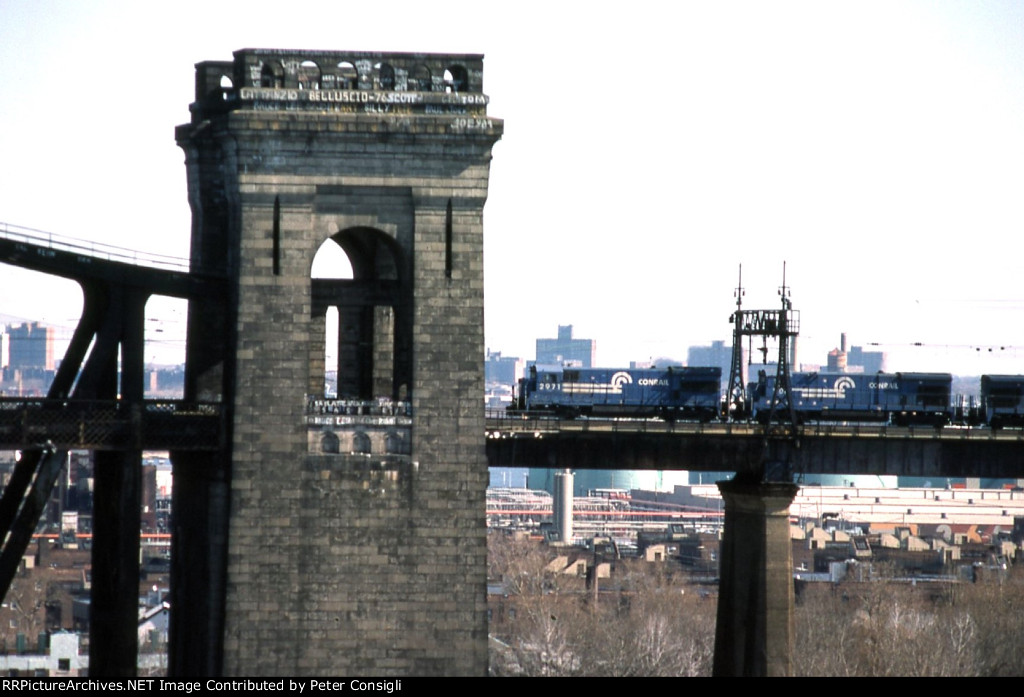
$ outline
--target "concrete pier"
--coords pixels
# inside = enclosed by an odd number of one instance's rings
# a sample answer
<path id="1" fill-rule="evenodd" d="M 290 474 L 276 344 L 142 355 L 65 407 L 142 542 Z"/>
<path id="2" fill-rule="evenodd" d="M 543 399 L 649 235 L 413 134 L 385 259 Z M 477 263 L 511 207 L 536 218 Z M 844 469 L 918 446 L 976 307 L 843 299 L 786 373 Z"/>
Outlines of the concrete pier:
<path id="1" fill-rule="evenodd" d="M 789 508 L 799 488 L 796 484 L 783 482 L 761 482 L 743 478 L 717 483 L 724 500 L 724 534 L 720 554 L 720 583 L 713 669 L 714 676 L 792 676 L 794 586 L 792 578 L 792 556 L 789 526 Z"/>

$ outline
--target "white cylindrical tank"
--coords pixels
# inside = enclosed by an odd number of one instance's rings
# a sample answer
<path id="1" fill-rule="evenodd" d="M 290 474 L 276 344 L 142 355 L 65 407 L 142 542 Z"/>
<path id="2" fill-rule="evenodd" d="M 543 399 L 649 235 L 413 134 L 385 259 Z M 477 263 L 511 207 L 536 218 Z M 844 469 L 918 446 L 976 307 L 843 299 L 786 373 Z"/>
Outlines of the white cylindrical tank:
<path id="1" fill-rule="evenodd" d="M 567 543 L 571 541 L 573 534 L 573 487 L 574 475 L 570 470 L 566 469 L 554 473 L 553 511 L 553 516 L 556 529 L 559 535 L 560 540 Z"/>

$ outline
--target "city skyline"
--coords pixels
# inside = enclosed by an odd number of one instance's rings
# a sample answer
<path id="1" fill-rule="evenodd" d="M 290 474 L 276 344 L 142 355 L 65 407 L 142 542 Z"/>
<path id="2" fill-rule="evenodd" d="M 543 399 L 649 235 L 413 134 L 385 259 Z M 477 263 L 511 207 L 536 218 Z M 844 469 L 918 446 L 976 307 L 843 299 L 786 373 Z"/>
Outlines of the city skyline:
<path id="1" fill-rule="evenodd" d="M 0 8 L 0 85 L 7 100 L 0 112 L 0 220 L 75 238 L 185 258 L 190 226 L 182 153 L 174 143 L 173 127 L 189 119 L 194 62 L 224 59 L 243 46 L 483 53 L 488 112 L 506 123 L 505 137 L 495 147 L 485 224 L 486 345 L 510 355 L 528 355 L 535 339 L 566 323 L 600 344 L 599 364 L 613 366 L 665 356 L 683 359 L 686 347 L 726 339 L 740 264 L 747 308 L 777 308 L 784 262 L 793 305 L 802 314 L 801 355 L 820 363 L 845 331 L 852 344 L 890 354 L 890 370 L 942 370 L 959 374 L 1024 373 L 1024 339 L 1017 320 L 1024 309 L 1020 259 L 1011 253 L 1024 221 L 1017 199 L 1024 177 L 1024 6 L 1011 2 L 704 3 L 634 4 L 629 12 L 527 3 L 511 8 L 456 2 L 437 10 L 398 3 L 389 22 L 371 22 L 333 4 L 310 3 L 290 18 L 264 4 L 140 6 L 122 2 L 70 3 L 14 1 Z M 0 278 L 0 313 L 71 329 L 78 311 L 75 286 L 5 266 Z M 179 348 L 185 309 L 155 312 L 154 339 Z"/>

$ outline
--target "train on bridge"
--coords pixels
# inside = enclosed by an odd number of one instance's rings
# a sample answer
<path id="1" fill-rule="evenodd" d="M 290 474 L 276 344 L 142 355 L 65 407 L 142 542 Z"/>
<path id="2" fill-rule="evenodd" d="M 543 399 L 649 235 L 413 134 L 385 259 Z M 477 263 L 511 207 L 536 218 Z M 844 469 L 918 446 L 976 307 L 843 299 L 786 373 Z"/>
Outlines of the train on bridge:
<path id="1" fill-rule="evenodd" d="M 620 369 L 532 366 L 528 376 L 519 381 L 510 414 L 559 417 L 654 418 L 706 422 L 717 420 L 768 422 L 771 418 L 784 421 L 793 418 L 799 423 L 822 422 L 868 422 L 898 425 L 931 425 L 940 428 L 949 424 L 997 429 L 1024 427 L 1024 375 L 985 375 L 980 378 L 978 395 L 953 395 L 951 374 L 902 372 L 867 374 L 816 372 L 797 372 L 790 375 L 789 402 L 793 408 L 776 408 L 772 418 L 773 403 L 778 404 L 777 376 L 761 372 L 746 387 L 739 402 L 731 405 L 722 387 L 720 367 L 676 367 L 641 369 Z"/>

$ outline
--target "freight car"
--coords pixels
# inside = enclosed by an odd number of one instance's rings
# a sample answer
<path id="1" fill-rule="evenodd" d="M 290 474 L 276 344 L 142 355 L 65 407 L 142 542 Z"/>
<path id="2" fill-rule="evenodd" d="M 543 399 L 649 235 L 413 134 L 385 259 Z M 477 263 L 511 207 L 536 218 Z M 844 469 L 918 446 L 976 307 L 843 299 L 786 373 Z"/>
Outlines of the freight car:
<path id="1" fill-rule="evenodd" d="M 797 422 L 820 421 L 879 422 L 900 425 L 929 424 L 941 427 L 951 422 L 956 414 L 951 397 L 952 375 L 947 373 L 895 373 L 857 374 L 814 372 L 798 372 L 790 375 L 790 399 Z M 776 380 L 776 375 L 767 375 L 762 371 L 748 387 L 753 419 L 763 423 L 767 422 Z M 779 413 L 778 418 L 786 418 L 788 413 Z"/>
<path id="2" fill-rule="evenodd" d="M 708 421 L 718 418 L 721 407 L 721 369 L 717 367 L 677 367 L 642 369 L 577 368 L 552 366 L 531 366 L 528 376 L 520 380 L 515 402 L 516 409 L 525 412 L 551 414 L 570 418 L 578 416 L 636 417 L 660 417 L 670 421 L 678 419 Z"/>

